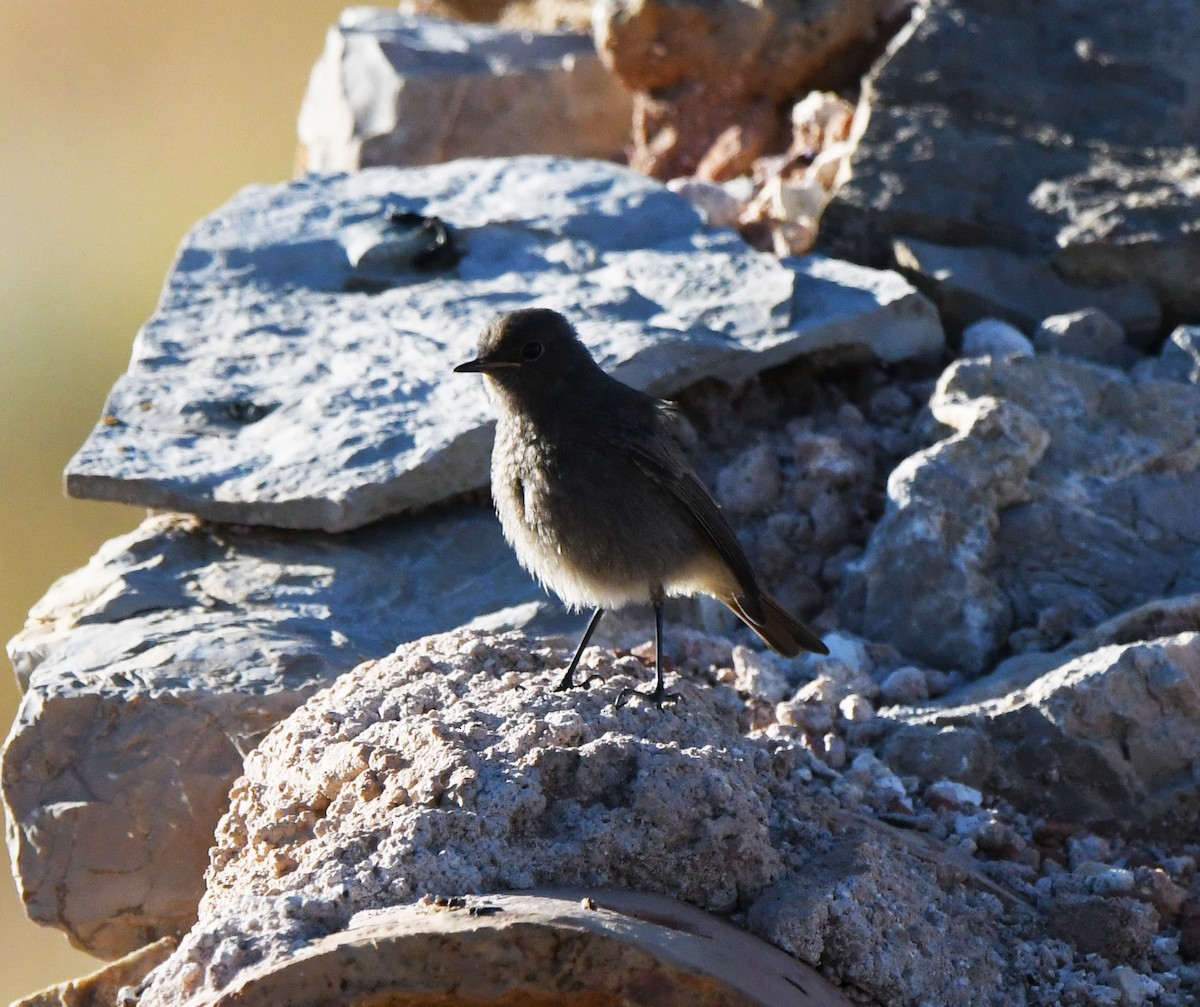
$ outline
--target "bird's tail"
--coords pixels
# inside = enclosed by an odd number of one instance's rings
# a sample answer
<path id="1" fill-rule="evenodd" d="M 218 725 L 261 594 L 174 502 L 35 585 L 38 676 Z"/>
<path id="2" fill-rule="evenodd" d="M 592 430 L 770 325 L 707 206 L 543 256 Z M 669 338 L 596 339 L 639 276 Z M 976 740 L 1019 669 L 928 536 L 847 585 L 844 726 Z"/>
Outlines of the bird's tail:
<path id="1" fill-rule="evenodd" d="M 774 598 L 765 592 L 761 592 L 757 599 L 762 618 L 754 621 L 747 613 L 748 603 L 738 595 L 724 597 L 720 599 L 775 652 L 787 657 L 795 657 L 802 649 L 819 654 L 829 654 L 828 648 L 814 631 L 782 608 Z"/>

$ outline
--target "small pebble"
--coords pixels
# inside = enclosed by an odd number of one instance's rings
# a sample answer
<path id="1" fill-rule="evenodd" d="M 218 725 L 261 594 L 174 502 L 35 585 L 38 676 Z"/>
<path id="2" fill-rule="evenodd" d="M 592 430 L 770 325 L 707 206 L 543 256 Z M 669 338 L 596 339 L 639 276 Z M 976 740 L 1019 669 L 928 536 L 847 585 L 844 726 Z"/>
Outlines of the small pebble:
<path id="1" fill-rule="evenodd" d="M 911 666 L 905 666 L 890 672 L 880 685 L 881 698 L 886 705 L 909 705 L 929 699 L 929 690 L 925 675 L 921 669 Z"/>

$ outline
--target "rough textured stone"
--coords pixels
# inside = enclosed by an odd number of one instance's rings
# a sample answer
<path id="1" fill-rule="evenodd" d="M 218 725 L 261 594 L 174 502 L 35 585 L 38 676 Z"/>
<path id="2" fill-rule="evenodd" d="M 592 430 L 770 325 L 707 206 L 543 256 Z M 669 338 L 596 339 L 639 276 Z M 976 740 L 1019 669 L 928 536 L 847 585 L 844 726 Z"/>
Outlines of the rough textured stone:
<path id="1" fill-rule="evenodd" d="M 1100 287 L 1087 287 L 1067 282 L 1042 258 L 1020 254 L 994 247 L 946 246 L 905 236 L 892 242 L 891 252 L 898 268 L 934 299 L 947 326 L 953 330 L 989 316 L 1005 321 L 1025 331 L 1031 331 L 1048 316 L 1097 307 L 1108 313 L 1134 336 L 1151 336 L 1158 334 L 1162 312 L 1151 287 L 1141 282 L 1126 282 Z"/>
<path id="2" fill-rule="evenodd" d="M 1200 585 L 1200 515 L 1191 504 L 1200 494 L 1200 394 L 1193 386 L 1171 382 L 1133 382 L 1121 372 L 1072 360 L 1040 357 L 960 359 L 943 374 L 930 404 L 934 417 L 959 432 L 904 461 L 889 478 L 889 510 L 875 529 L 863 558 L 848 570 L 839 609 L 851 631 L 865 631 L 929 665 L 979 674 L 987 670 L 1010 636 L 1024 649 L 1052 650 L 1116 614 L 1153 599 L 1196 592 Z"/>
<path id="3" fill-rule="evenodd" d="M 125 987 L 134 988 L 154 968 L 162 963 L 176 947 L 178 942 L 173 938 L 165 937 L 119 959 L 88 975 L 58 984 L 14 1002 L 10 1007 L 111 1007 L 120 1002 L 120 993 Z"/>
<path id="4" fill-rule="evenodd" d="M 1094 896 L 1067 896 L 1051 902 L 1049 919 L 1051 932 L 1075 945 L 1081 952 L 1098 954 L 1112 962 L 1143 958 L 1158 927 L 1157 913 L 1152 907 L 1132 899 Z"/>
<path id="5" fill-rule="evenodd" d="M 1200 757 L 1200 633 L 1188 632 L 1152 641 L 1109 646 L 1066 660 L 1011 692 L 986 679 L 954 694 L 940 705 L 909 715 L 892 711 L 914 726 L 908 729 L 915 740 L 958 728 L 984 733 L 994 756 L 989 785 L 1021 808 L 1073 822 L 1136 822 L 1139 834 L 1164 833 L 1182 827 L 1186 835 L 1200 816 L 1200 793 L 1196 789 L 1195 768 Z"/>
<path id="6" fill-rule="evenodd" d="M 896 849 L 867 830 L 846 830 L 831 849 L 812 856 L 802 874 L 790 876 L 766 892 L 748 911 L 748 927 L 806 961 L 823 961 L 827 974 L 872 992 L 880 1003 L 972 1003 L 975 996 L 994 997 L 1004 968 L 995 952 L 980 955 L 973 924 L 989 929 L 988 913 L 960 904 L 951 909 L 928 869 L 921 880 L 903 866 Z M 909 955 L 897 955 L 888 942 L 864 939 L 868 933 L 902 934 Z M 923 959 L 929 968 L 913 969 L 915 958 Z M 855 955 L 841 953 L 846 948 L 856 948 Z"/>
<path id="7" fill-rule="evenodd" d="M 416 17 L 370 7 L 352 7 L 343 12 L 327 36 L 325 51 L 314 66 L 298 120 L 302 164 L 309 171 L 350 171 L 369 166 L 433 164 L 461 157 L 530 154 L 610 158 L 619 157 L 629 140 L 633 98 L 600 63 L 589 35 L 574 33 L 536 34 L 425 17 Z"/>
<path id="8" fill-rule="evenodd" d="M 1007 400 L 985 397 L 965 401 L 947 394 L 945 374 L 931 405 L 935 417 L 957 429 L 951 437 L 905 460 L 888 479 L 889 509 L 873 533 L 863 558 L 848 570 L 841 609 L 851 629 L 887 641 L 906 654 L 938 667 L 960 669 L 977 675 L 985 669 L 1012 626 L 1011 603 L 991 575 L 1000 510 L 1026 497 L 1029 474 L 1046 449 L 1049 439 L 1044 428 L 1028 410 Z M 995 358 L 977 358 L 984 366 Z"/>
<path id="9" fill-rule="evenodd" d="M 380 524 L 337 538 L 308 533 L 262 532 L 206 526 L 178 516 L 151 518 L 137 531 L 106 544 L 88 566 L 60 580 L 32 611 L 25 629 L 8 646 L 25 694 L 2 757 L 10 852 L 27 911 L 34 920 L 61 926 L 76 945 L 106 957 L 124 953 L 158 936 L 185 928 L 193 918 L 213 827 L 226 806 L 229 785 L 241 770 L 243 756 L 269 728 L 318 688 L 364 659 L 388 653 L 398 643 L 498 612 L 488 623 L 500 627 L 528 624 L 546 603 L 543 627 L 561 617 L 514 561 L 490 512 L 461 508 L 440 516 Z"/>
<path id="10" fill-rule="evenodd" d="M 1094 307 L 1067 314 L 1050 316 L 1044 319 L 1034 334 L 1034 345 L 1039 351 L 1086 360 L 1118 367 L 1128 367 L 1139 358 L 1137 352 L 1126 343 L 1124 329 L 1105 312 Z"/>
<path id="11" fill-rule="evenodd" d="M 1200 384 L 1200 325 L 1177 326 L 1163 345 L 1157 358 L 1150 361 L 1143 361 L 1133 373 L 1150 380 L 1177 380 Z"/>
<path id="12" fill-rule="evenodd" d="M 228 988 L 243 963 L 267 969 L 295 954 L 298 946 L 353 925 L 354 914 L 421 901 L 424 894 L 458 896 L 548 885 L 631 888 L 666 894 L 717 912 L 748 908 L 752 929 L 884 1002 L 917 1003 L 916 994 L 951 1007 L 966 1007 L 980 987 L 998 995 L 1005 982 L 994 947 L 997 905 L 950 885 L 942 892 L 935 874 L 904 846 L 864 824 L 851 824 L 805 787 L 806 762 L 794 743 L 743 734 L 744 703 L 731 691 L 672 674 L 669 685 L 684 695 L 676 714 L 636 701 L 618 709 L 612 702 L 623 687 L 646 682 L 648 671 L 638 659 L 590 651 L 584 662 L 602 681 L 584 692 L 554 693 L 554 663 L 516 635 L 485 637 L 462 631 L 423 639 L 343 676 L 280 724 L 249 757 L 217 835 L 199 921 L 172 959 L 152 975 L 139 1003 L 158 1007 Z"/>
<path id="13" fill-rule="evenodd" d="M 225 968 L 236 975 L 236 986 L 203 1002 L 213 1005 L 323 1005 L 335 1002 L 437 1003 L 443 1007 L 476 1007 L 484 1002 L 573 1005 L 644 1003 L 649 989 L 656 1005 L 672 1007 L 850 1007 L 850 1002 L 809 967 L 758 939 L 696 909 L 661 896 L 597 889 L 553 889 L 522 894 L 497 893 L 482 897 L 452 897 L 370 911 L 352 919 L 345 928 L 329 934 L 324 926 L 291 957 L 260 963 L 232 948 L 239 934 L 270 919 L 269 914 L 229 922 L 230 953 L 223 956 Z M 182 1004 L 186 995 L 159 982 L 141 1004 Z"/>
<path id="14" fill-rule="evenodd" d="M 1197 95 L 1200 90 L 1200 21 L 1190 0 L 1153 0 L 1147 3 L 1097 5 L 1086 0 L 1045 2 L 997 0 L 929 0 L 871 75 L 863 92 L 863 115 L 870 115 L 853 161 L 853 175 L 825 212 L 822 235 L 840 252 L 865 261 L 881 261 L 893 236 L 906 235 L 950 245 L 988 244 L 1049 258 L 1069 280 L 1094 285 L 1130 280 L 1149 284 L 1164 305 L 1186 317 L 1200 312 L 1200 249 L 1195 195 L 1200 165 L 1195 145 Z"/>
<path id="15" fill-rule="evenodd" d="M 197 226 L 184 242 L 156 313 L 138 336 L 129 370 L 111 392 L 102 421 L 67 468 L 70 493 L 188 511 L 216 520 L 342 530 L 486 485 L 492 416 L 481 382 L 451 374 L 453 365 L 473 355 L 478 330 L 497 312 L 533 304 L 564 310 L 605 366 L 630 384 L 667 395 L 711 374 L 733 382 L 820 348 L 860 346 L 890 361 L 938 348 L 943 340 L 933 307 L 898 276 L 820 258 L 782 261 L 754 251 L 729 231 L 704 229 L 694 208 L 656 183 L 609 163 L 529 158 L 460 161 L 422 169 L 375 169 L 341 177 L 310 177 L 288 185 L 251 187 Z M 437 216 L 456 232 L 464 257 L 449 273 L 413 269 L 411 226 L 386 225 L 386 213 L 398 210 Z"/>
<path id="16" fill-rule="evenodd" d="M 784 148 L 784 117 L 778 110 L 813 87 L 853 77 L 853 65 L 863 66 L 868 48 L 879 44 L 882 20 L 897 13 L 893 4 L 884 0 L 774 0 L 756 4 L 741 0 L 686 0 L 682 2 L 602 0 L 594 15 L 596 44 L 602 58 L 629 89 L 637 92 L 631 164 L 656 178 L 694 174 L 707 156 L 719 158 L 725 166 L 718 179 L 741 174 L 762 151 Z"/>

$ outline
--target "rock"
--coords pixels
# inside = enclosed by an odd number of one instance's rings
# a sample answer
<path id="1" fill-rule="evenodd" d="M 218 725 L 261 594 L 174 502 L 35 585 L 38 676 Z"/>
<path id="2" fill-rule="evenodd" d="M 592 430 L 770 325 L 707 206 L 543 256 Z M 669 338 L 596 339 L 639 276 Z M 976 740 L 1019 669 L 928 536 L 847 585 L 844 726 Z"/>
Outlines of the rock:
<path id="1" fill-rule="evenodd" d="M 977 788 L 987 781 L 995 765 L 996 757 L 989 738 L 984 731 L 970 726 L 939 727 L 918 723 L 905 723 L 890 734 L 882 746 L 882 758 L 896 772 L 906 776 L 912 776 L 927 784 L 943 779 Z"/>
<path id="2" fill-rule="evenodd" d="M 860 116 L 869 116 L 852 163 L 852 176 L 825 211 L 821 232 L 829 247 L 860 261 L 884 261 L 891 238 L 904 235 L 948 245 L 991 245 L 1048 259 L 1068 281 L 1095 286 L 1131 281 L 1150 286 L 1165 308 L 1185 318 L 1200 313 L 1200 230 L 1193 190 L 1200 166 L 1195 146 L 1194 101 L 1200 82 L 1200 21 L 1190 5 L 1173 0 L 1101 7 L 1082 0 L 1059 0 L 1029 8 L 992 0 L 930 0 L 865 81 Z"/>
<path id="3" fill-rule="evenodd" d="M 1200 326 L 1192 325 L 1177 326 L 1162 347 L 1158 359 L 1154 361 L 1151 377 L 1166 380 L 1188 381 L 1194 384 L 1200 384 Z"/>
<path id="4" fill-rule="evenodd" d="M 880 42 L 880 25 L 896 17 L 893 5 L 882 0 L 772 0 L 756 5 L 743 0 L 672 3 L 602 0 L 593 13 L 596 44 L 603 61 L 635 96 L 634 144 L 629 163 L 656 178 L 693 175 L 707 158 L 707 176 L 719 181 L 745 172 L 760 152 L 783 148 L 784 118 L 777 110 L 824 80 L 848 79 L 852 72 L 845 63 L 865 64 L 868 47 Z"/>
<path id="5" fill-rule="evenodd" d="M 1163 992 L 1163 986 L 1152 978 L 1125 965 L 1121 965 L 1112 970 L 1109 976 L 1109 983 L 1119 992 L 1121 1007 L 1138 1007 L 1148 999 L 1159 997 Z"/>
<path id="6" fill-rule="evenodd" d="M 344 928 L 329 932 L 327 921 L 309 921 L 315 935 L 291 956 L 260 962 L 233 947 L 266 913 L 226 921 L 217 938 L 230 947 L 222 959 L 224 990 L 203 1002 L 214 1005 L 327 1005 L 334 989 L 340 1002 L 438 1003 L 450 1007 L 507 1001 L 567 1004 L 644 1002 L 645 990 L 653 989 L 655 1004 L 710 1007 L 849 1007 L 850 1002 L 810 968 L 752 936 L 694 908 L 660 896 L 591 888 L 431 898 L 420 903 L 382 908 L 355 916 Z M 163 1005 L 185 1003 L 186 995 L 159 982 L 140 1003 Z"/>
<path id="7" fill-rule="evenodd" d="M 738 645 L 733 648 L 732 655 L 733 669 L 735 676 L 733 687 L 740 693 L 760 697 L 773 704 L 782 700 L 789 690 L 788 681 L 779 669 L 772 655 Z"/>
<path id="8" fill-rule="evenodd" d="M 1029 474 L 1046 449 L 1050 437 L 1032 413 L 1008 400 L 993 398 L 970 400 L 948 396 L 945 385 L 953 367 L 943 377 L 930 404 L 935 418 L 957 429 L 951 437 L 903 461 L 888 479 L 889 508 L 873 533 L 862 559 L 848 568 L 839 607 L 849 629 L 892 644 L 903 653 L 935 667 L 958 667 L 976 676 L 985 670 L 1012 626 L 1011 603 L 991 575 L 1000 510 L 1026 497 Z M 993 357 L 972 362 L 986 364 Z"/>
<path id="9" fill-rule="evenodd" d="M 686 717 L 635 702 L 619 709 L 612 703 L 621 688 L 646 680 L 641 663 L 599 654 L 592 667 L 604 682 L 567 696 L 548 689 L 558 669 L 516 635 L 489 637 L 458 631 L 424 639 L 347 673 L 278 726 L 249 757 L 216 836 L 199 920 L 173 957 L 149 978 L 139 1007 L 232 996 L 244 966 L 273 971 L 333 934 L 347 934 L 380 911 L 422 904 L 427 910 L 498 906 L 500 912 L 476 912 L 498 926 L 518 907 L 500 892 L 550 885 L 581 887 L 603 909 L 608 888 L 641 889 L 721 913 L 746 908 L 751 930 L 884 1002 L 897 1002 L 901 990 L 958 1007 L 979 991 L 1005 988 L 996 950 L 998 905 L 951 884 L 944 893 L 927 865 L 885 834 L 829 813 L 802 784 L 800 750 L 738 734 L 740 704 L 729 694 L 671 675 L 671 687 L 683 693 Z M 704 923 L 684 929 L 709 934 L 710 965 L 724 957 L 725 938 Z M 561 926 L 570 932 L 595 929 L 560 910 Z M 537 962 L 575 960 L 538 952 Z M 621 969 L 639 960 L 626 946 Z M 930 967 L 914 971 L 912 961 L 930 958 Z M 824 989 L 800 983 L 812 997 Z"/>
<path id="10" fill-rule="evenodd" d="M 967 730 L 983 735 L 993 756 L 987 785 L 1021 809 L 1070 822 L 1134 822 L 1139 835 L 1189 834 L 1200 817 L 1200 795 L 1193 770 L 1200 753 L 1200 633 L 1188 632 L 1149 642 L 1112 645 L 1063 662 L 1022 687 L 997 697 L 995 685 L 982 680 L 925 709 L 902 717 L 914 739 L 904 746 L 892 735 L 884 759 L 901 773 L 919 771 L 910 761 L 922 742 L 948 731 Z"/>
<path id="11" fill-rule="evenodd" d="M 967 811 L 978 810 L 982 804 L 982 794 L 978 789 L 950 780 L 943 779 L 934 782 L 926 788 L 924 796 L 926 803 L 935 810 L 944 809 L 955 811 Z"/>
<path id="12" fill-rule="evenodd" d="M 589 35 L 567 31 L 545 34 L 410 15 L 368 7 L 350 7 L 328 31 L 325 50 L 313 68 L 298 123 L 302 166 L 313 172 L 349 171 L 380 165 L 406 166 L 432 164 L 464 157 L 528 154 L 608 158 L 620 156 L 629 139 L 633 98 L 600 63 Z"/>
<path id="13" fill-rule="evenodd" d="M 880 684 L 881 701 L 887 705 L 901 704 L 913 704 L 929 699 L 929 688 L 923 670 L 912 666 L 904 666 L 889 673 Z"/>
<path id="14" fill-rule="evenodd" d="M 964 328 L 962 336 L 961 356 L 965 357 L 986 356 L 1034 356 L 1033 344 L 1021 331 L 1005 322 L 992 318 L 984 318 Z"/>
<path id="15" fill-rule="evenodd" d="M 1161 323 L 1161 308 L 1152 290 L 1145 283 L 1129 281 L 1094 288 L 1066 282 L 1043 257 L 1023 255 L 996 247 L 946 246 L 905 236 L 891 242 L 891 255 L 899 269 L 934 299 L 947 326 L 953 331 L 992 316 L 1025 331 L 1032 331 L 1044 318 L 1095 307 L 1104 311 L 1137 338 L 1154 337 Z"/>
<path id="16" fill-rule="evenodd" d="M 527 157 L 460 161 L 426 168 L 374 169 L 340 177 L 309 177 L 287 185 L 250 187 L 192 231 L 181 249 L 156 313 L 138 336 L 129 370 L 111 392 L 100 423 L 67 468 L 70 494 L 183 510 L 214 520 L 343 531 L 401 510 L 425 506 L 486 485 L 493 415 L 480 380 L 450 373 L 454 365 L 473 355 L 478 331 L 494 314 L 534 303 L 566 311 L 606 367 L 629 384 L 666 396 L 710 375 L 732 383 L 820 348 L 854 345 L 891 361 L 939 349 L 943 336 L 931 305 L 899 277 L 816 257 L 784 263 L 752 250 L 730 231 L 703 228 L 693 207 L 661 186 L 626 169 L 599 162 Z M 435 217 L 450 229 L 462 259 L 447 272 L 450 256 Z"/>
<path id="17" fill-rule="evenodd" d="M 994 923 L 989 910 L 961 890 L 955 899 L 938 890 L 928 865 L 918 874 L 903 854 L 863 829 L 851 827 L 829 849 L 810 852 L 803 873 L 790 875 L 759 897 L 750 907 L 746 919 L 749 928 L 802 960 L 821 963 L 824 975 L 870 992 L 879 1004 L 934 1003 L 947 1006 L 979 1003 L 1003 985 L 1001 960 L 987 944 Z M 865 933 L 889 933 L 888 941 L 863 940 Z M 913 968 L 919 958 L 927 967 Z"/>
<path id="18" fill-rule="evenodd" d="M 1034 335 L 1034 345 L 1040 351 L 1055 355 L 1068 356 L 1118 367 L 1127 367 L 1139 359 L 1139 355 L 1126 343 L 1124 331 L 1116 321 L 1099 309 L 1091 308 L 1067 314 L 1052 316 L 1044 319 Z"/>
<path id="19" fill-rule="evenodd" d="M 855 693 L 847 696 L 838 703 L 838 714 L 845 720 L 851 723 L 865 723 L 874 717 L 875 711 L 871 702 L 865 697 Z"/>
<path id="20" fill-rule="evenodd" d="M 847 569 L 838 606 L 846 628 L 892 644 L 912 660 L 935 667 L 957 668 L 974 677 L 988 670 L 1014 629 L 1025 634 L 1025 648 L 1053 649 L 1122 612 L 1152 600 L 1200 590 L 1200 516 L 1190 502 L 1200 496 L 1200 393 L 1192 386 L 1169 382 L 1133 382 L 1120 372 L 1066 359 L 1040 357 L 959 359 L 942 376 L 929 404 L 935 418 L 958 432 L 901 463 L 889 477 L 889 509 L 876 527 L 861 559 Z"/>
<path id="21" fill-rule="evenodd" d="M 135 987 L 154 968 L 163 962 L 176 947 L 178 942 L 172 937 L 164 937 L 117 960 L 107 963 L 104 967 L 81 978 L 63 982 L 14 1002 L 10 1007 L 110 1007 L 121 1002 L 122 989 Z"/>
<path id="22" fill-rule="evenodd" d="M 722 506 L 736 513 L 752 514 L 764 512 L 774 505 L 781 489 L 780 462 L 768 444 L 761 443 L 740 454 L 718 474 L 714 495 Z"/>
<path id="23" fill-rule="evenodd" d="M 399 8 L 402 13 L 417 15 L 433 15 L 467 22 L 498 23 L 505 27 L 523 30 L 546 31 L 568 28 L 578 31 L 591 30 L 591 0 L 400 0 Z"/>
<path id="24" fill-rule="evenodd" d="M 1049 929 L 1052 934 L 1073 944 L 1080 952 L 1098 954 L 1114 962 L 1137 960 L 1144 956 L 1158 928 L 1157 914 L 1152 907 L 1132 899 L 1069 895 L 1052 900 L 1049 910 Z"/>
<path id="25" fill-rule="evenodd" d="M 493 516 L 482 509 L 460 508 L 420 519 L 383 523 L 340 537 L 207 526 L 176 516 L 150 518 L 136 531 L 106 544 L 86 567 L 58 581 L 8 648 L 25 694 L 3 753 L 2 783 L 10 823 L 9 847 L 26 910 L 35 921 L 60 926 L 75 945 L 105 957 L 123 954 L 162 934 L 177 933 L 193 921 L 212 833 L 247 750 L 315 690 L 367 657 L 386 655 L 400 642 L 457 626 L 491 610 L 496 628 L 528 625 L 538 616 L 541 592 L 516 563 Z M 562 608 L 549 601 L 540 625 L 551 629 Z"/>
<path id="26" fill-rule="evenodd" d="M 737 226 L 743 203 L 724 186 L 703 179 L 687 177 L 679 177 L 667 181 L 667 189 L 680 195 L 699 210 L 707 226 L 733 228 Z"/>

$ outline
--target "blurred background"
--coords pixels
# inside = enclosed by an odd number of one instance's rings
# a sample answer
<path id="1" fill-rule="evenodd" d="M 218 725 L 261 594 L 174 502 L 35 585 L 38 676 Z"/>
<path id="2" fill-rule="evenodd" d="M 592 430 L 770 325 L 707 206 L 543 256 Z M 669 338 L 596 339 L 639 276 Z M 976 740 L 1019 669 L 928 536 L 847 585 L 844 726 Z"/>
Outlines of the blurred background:
<path id="1" fill-rule="evenodd" d="M 96 0 L 5 0 L 0 9 L 0 317 L 0 640 L 16 634 L 28 609 L 57 577 L 83 564 L 104 540 L 135 527 L 142 513 L 130 507 L 66 500 L 61 491 L 61 470 L 99 415 L 107 389 L 125 365 L 136 329 L 150 314 L 178 243 L 189 227 L 247 183 L 282 181 L 291 175 L 296 149 L 295 123 L 308 73 L 343 5 L 329 0 L 156 1 Z M 101 964 L 69 947 L 58 931 L 34 926 L 25 918 L 11 879 L 0 880 L 0 1005 Z M 6 731 L 19 699 L 9 664 L 0 669 L 0 716 Z"/>

